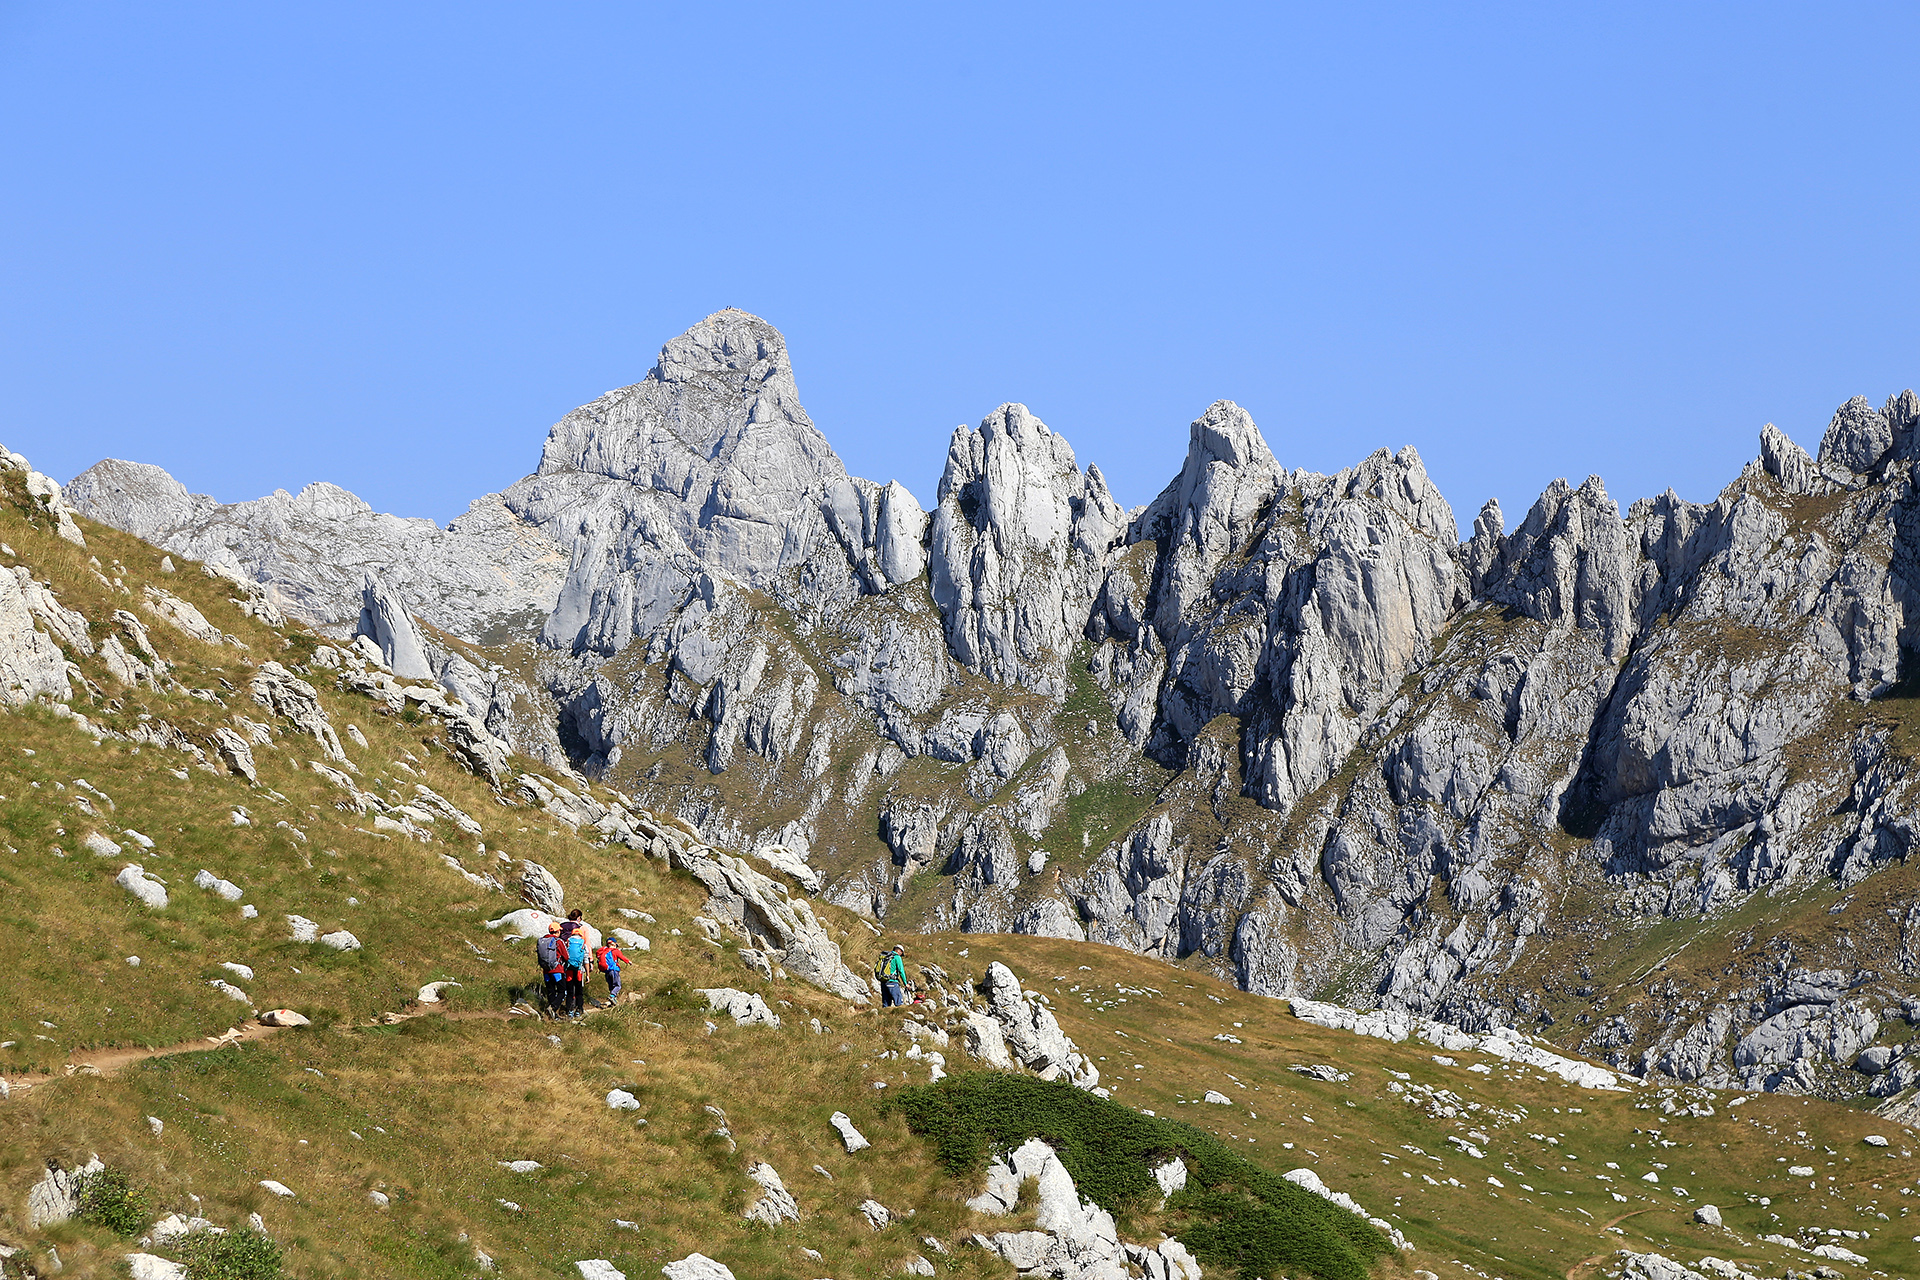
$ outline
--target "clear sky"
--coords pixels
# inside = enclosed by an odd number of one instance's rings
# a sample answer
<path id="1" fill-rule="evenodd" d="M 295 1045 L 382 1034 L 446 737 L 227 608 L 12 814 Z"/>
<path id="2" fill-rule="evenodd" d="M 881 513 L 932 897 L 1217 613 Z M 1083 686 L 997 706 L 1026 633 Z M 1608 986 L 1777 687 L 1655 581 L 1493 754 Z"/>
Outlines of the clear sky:
<path id="1" fill-rule="evenodd" d="M 1707 500 L 1757 451 L 1757 429 L 1771 419 L 1811 449 L 1838 403 L 1920 383 L 1920 211 L 1914 5 L 623 5 L 358 4 L 0 4 L 0 440 L 63 480 L 106 455 L 153 462 L 226 501 L 329 478 L 386 510 L 445 520 L 534 467 L 548 425 L 576 404 L 642 377 L 665 339 L 728 304 L 762 314 L 788 335 L 804 404 L 855 474 L 902 481 L 930 504 L 952 427 L 1019 399 L 1104 470 L 1123 504 L 1148 501 L 1179 467 L 1190 421 L 1219 397 L 1248 407 L 1283 463 L 1332 472 L 1378 447 L 1416 446 L 1467 528 L 1482 499 L 1497 495 L 1512 525 L 1550 479 L 1600 473 L 1621 503 L 1668 488 Z"/>

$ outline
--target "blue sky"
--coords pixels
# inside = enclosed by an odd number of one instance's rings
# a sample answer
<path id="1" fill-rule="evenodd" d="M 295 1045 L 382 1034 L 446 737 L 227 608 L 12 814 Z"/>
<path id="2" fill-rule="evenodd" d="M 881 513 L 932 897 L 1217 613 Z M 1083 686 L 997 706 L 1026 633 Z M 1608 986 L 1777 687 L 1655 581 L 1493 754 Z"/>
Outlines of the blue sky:
<path id="1" fill-rule="evenodd" d="M 1880 399 L 1920 380 L 1913 6 L 794 6 L 0 5 L 0 440 L 63 480 L 105 455 L 152 461 L 227 501 L 330 478 L 387 510 L 445 520 L 533 468 L 548 425 L 576 404 L 643 376 L 662 341 L 723 305 L 759 312 L 788 335 L 804 403 L 855 474 L 901 480 L 930 503 L 952 427 L 1020 399 L 1101 467 L 1124 504 L 1146 502 L 1179 467 L 1189 422 L 1217 397 L 1247 406 L 1284 464 L 1333 471 L 1382 446 L 1416 445 L 1463 524 L 1494 495 L 1513 524 L 1550 479 L 1600 473 L 1621 503 L 1667 488 L 1707 500 L 1755 453 L 1759 425 L 1773 420 L 1811 449 L 1835 406 L 1854 393 Z"/>

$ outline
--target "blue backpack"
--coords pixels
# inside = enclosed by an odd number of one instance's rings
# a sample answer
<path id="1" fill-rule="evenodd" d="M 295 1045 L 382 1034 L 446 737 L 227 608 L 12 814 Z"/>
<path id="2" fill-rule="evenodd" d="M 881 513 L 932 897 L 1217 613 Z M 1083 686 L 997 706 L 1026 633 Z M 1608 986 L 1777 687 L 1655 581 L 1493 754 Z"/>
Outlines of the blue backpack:
<path id="1" fill-rule="evenodd" d="M 567 964 L 572 968 L 584 969 L 586 965 L 587 949 L 583 932 L 576 931 L 567 938 Z"/>

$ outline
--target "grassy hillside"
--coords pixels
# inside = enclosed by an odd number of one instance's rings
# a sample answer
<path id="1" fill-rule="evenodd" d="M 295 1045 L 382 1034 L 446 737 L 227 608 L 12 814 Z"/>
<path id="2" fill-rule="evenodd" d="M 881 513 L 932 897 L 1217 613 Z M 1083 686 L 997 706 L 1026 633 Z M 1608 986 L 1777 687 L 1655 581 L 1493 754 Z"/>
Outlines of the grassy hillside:
<path id="1" fill-rule="evenodd" d="M 605 1258 L 634 1278 L 697 1249 L 752 1278 L 888 1277 L 922 1254 L 946 1277 L 1008 1276 L 1006 1265 L 964 1242 L 971 1233 L 1019 1226 L 965 1208 L 978 1187 L 888 1100 L 930 1078 L 894 1017 L 863 1012 L 810 986 L 762 976 L 696 926 L 706 895 L 691 878 L 492 790 L 448 756 L 438 722 L 345 692 L 311 659 L 316 640 L 243 614 L 234 588 L 114 531 L 88 524 L 86 551 L 58 540 L 10 477 L 0 477 L 0 543 L 105 638 L 115 609 L 140 616 L 172 672 L 163 688 L 120 685 L 100 656 L 71 655 L 90 686 L 72 704 L 93 726 L 150 740 L 96 739 L 45 706 L 0 712 L 0 1064 L 11 1096 L 0 1105 L 0 1238 L 44 1270 L 56 1249 L 68 1277 L 119 1276 L 131 1242 L 89 1222 L 30 1229 L 24 1199 L 50 1158 L 72 1168 L 95 1154 L 146 1193 L 152 1217 L 177 1210 L 235 1228 L 258 1212 L 294 1277 L 475 1276 L 565 1276 L 576 1259 Z M 1700 1114 L 1668 1115 L 1659 1095 L 1587 1091 L 1479 1056 L 1369 1040 L 1297 1022 L 1285 1007 L 1174 966 L 1099 947 L 1029 937 L 906 936 L 911 958 L 969 983 L 999 958 L 1042 994 L 1125 1106 L 1192 1124 L 1270 1175 L 1304 1166 L 1404 1232 L 1417 1249 L 1376 1263 L 1381 1277 L 1578 1276 L 1618 1247 L 1653 1248 L 1688 1261 L 1710 1252 L 1772 1275 L 1813 1262 L 1757 1236 L 1820 1227 L 1872 1233 L 1844 1243 L 1888 1274 L 1912 1274 L 1913 1135 L 1840 1107 L 1785 1098 L 1671 1097 Z M 509 880 L 501 854 L 544 864 L 599 926 L 632 925 L 653 942 L 629 976 L 632 1002 L 562 1027 L 506 1013 L 513 988 L 534 978 L 529 948 L 482 926 L 519 902 L 474 885 L 442 858 Z M 485 828 L 477 837 L 443 819 L 424 841 L 383 829 L 310 761 L 328 762 L 319 742 L 252 700 L 248 682 L 271 659 L 313 683 L 367 791 L 398 804 L 426 785 Z M 161 721 L 205 749 L 217 727 L 271 731 L 253 750 L 259 784 L 151 739 Z M 756 1160 L 772 1163 L 799 1204 L 800 1221 L 769 1229 L 741 1217 L 760 1192 L 745 1171 Z M 721 984 L 761 993 L 784 1026 L 735 1028 L 690 992 Z M 141 608 L 148 584 L 185 598 L 239 645 L 194 640 Z M 217 1047 L 210 1042 L 260 1008 L 301 1010 L 315 1025 Z M 850 913 L 818 908 L 856 969 L 885 942 Z M 150 910 L 113 881 L 132 860 L 166 881 L 170 904 Z M 358 951 L 292 941 L 288 914 L 357 936 Z M 845 1110 L 874 1146 L 849 1156 L 827 1120 Z M 1125 1219 L 1134 1240 L 1181 1221 L 1144 1206 Z M 869 1197 L 906 1216 L 875 1232 L 857 1209 Z M 418 987 L 442 979 L 463 984 L 431 1010 L 414 1002 Z M 242 889 L 235 902 L 193 885 L 202 868 Z M 1701 1202 L 1720 1205 L 1726 1231 L 1690 1224 Z M 1333 1065 L 1346 1080 L 1310 1079 L 1294 1066 Z M 89 835 L 122 845 L 117 857 L 89 852 Z M 633 1094 L 638 1110 L 609 1109 L 613 1088 Z M 957 1040 L 945 1053 L 956 1075 L 968 1066 Z"/>

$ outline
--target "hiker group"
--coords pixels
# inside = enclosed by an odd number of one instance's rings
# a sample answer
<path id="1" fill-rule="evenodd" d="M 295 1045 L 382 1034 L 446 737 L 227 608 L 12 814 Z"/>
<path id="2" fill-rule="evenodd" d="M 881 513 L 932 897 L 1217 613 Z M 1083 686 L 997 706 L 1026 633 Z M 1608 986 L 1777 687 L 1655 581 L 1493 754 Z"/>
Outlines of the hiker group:
<path id="1" fill-rule="evenodd" d="M 550 922 L 547 933 L 536 941 L 536 952 L 544 976 L 543 993 L 547 1012 L 554 1018 L 582 1018 L 587 1003 L 589 966 L 601 972 L 608 986 L 607 999 L 596 1007 L 612 1007 L 621 997 L 621 968 L 632 962 L 611 939 L 603 939 L 598 946 L 591 946 L 582 911 L 574 909 L 565 921 Z"/>

